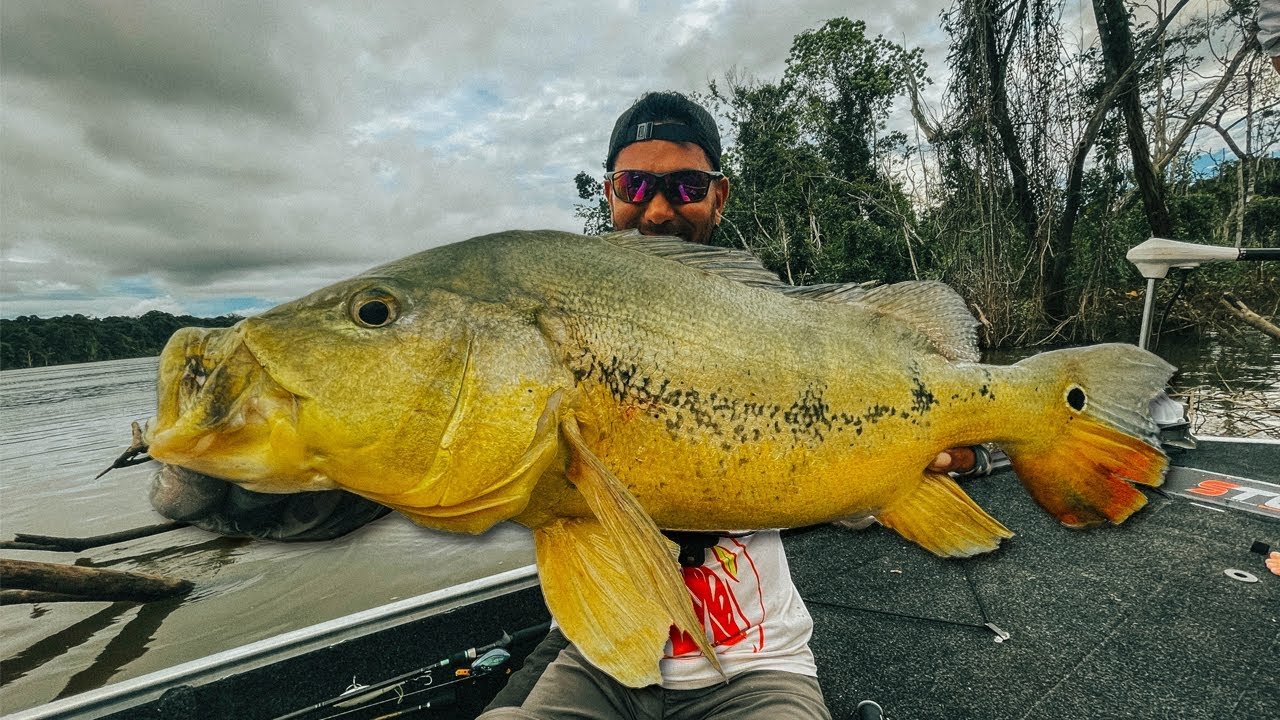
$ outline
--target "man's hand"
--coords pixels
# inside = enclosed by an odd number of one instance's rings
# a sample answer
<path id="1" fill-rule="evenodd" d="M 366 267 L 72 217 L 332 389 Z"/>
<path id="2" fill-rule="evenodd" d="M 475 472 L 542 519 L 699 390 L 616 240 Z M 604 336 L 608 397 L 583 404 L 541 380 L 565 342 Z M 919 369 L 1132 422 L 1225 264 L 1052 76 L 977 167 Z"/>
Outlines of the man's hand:
<path id="1" fill-rule="evenodd" d="M 974 449 L 970 447 L 959 447 L 940 452 L 928 468 L 932 472 L 942 473 L 957 472 L 963 473 L 971 471 L 977 466 L 977 459 Z"/>
<path id="2" fill-rule="evenodd" d="M 291 494 L 266 494 L 249 491 L 227 482 L 180 467 L 165 464 L 154 474 L 150 497 L 152 507 L 164 517 L 189 523 L 207 531 L 231 537 L 248 537 L 280 541 L 318 541 L 339 537 L 388 514 L 390 510 L 371 501 L 341 490 L 316 491 Z"/>

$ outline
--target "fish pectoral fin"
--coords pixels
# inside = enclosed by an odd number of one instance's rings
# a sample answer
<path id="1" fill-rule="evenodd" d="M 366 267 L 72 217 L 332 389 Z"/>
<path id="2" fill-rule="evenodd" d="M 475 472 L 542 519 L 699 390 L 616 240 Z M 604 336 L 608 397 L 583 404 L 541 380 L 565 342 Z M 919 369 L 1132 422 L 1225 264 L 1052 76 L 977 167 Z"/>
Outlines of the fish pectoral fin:
<path id="1" fill-rule="evenodd" d="M 646 602 L 654 602 L 661 610 L 663 630 L 669 630 L 672 625 L 694 638 L 702 652 L 716 669 L 720 670 L 719 660 L 693 612 L 691 599 L 677 567 L 675 545 L 662 536 L 658 528 L 636 499 L 614 474 L 594 455 L 584 442 L 575 415 L 570 411 L 561 421 L 561 430 L 572 454 L 568 475 L 583 497 L 621 561 L 620 568 L 631 576 L 630 584 L 614 583 L 616 596 L 604 600 L 616 604 L 629 604 L 647 596 Z M 656 645 L 652 671 L 657 672 L 657 657 L 661 654 L 667 634 Z"/>
<path id="2" fill-rule="evenodd" d="M 628 572 L 625 560 L 599 521 L 589 518 L 557 521 L 533 530 L 541 586 L 549 609 L 565 636 L 576 644 L 586 659 L 629 687 L 642 687 L 660 682 L 659 661 L 670 632 L 671 618 L 654 596 L 637 585 L 638 579 Z"/>
<path id="3" fill-rule="evenodd" d="M 968 557 L 996 549 L 1001 539 L 1013 538 L 1013 533 L 979 507 L 952 479 L 945 475 L 927 472 L 922 483 L 911 493 L 901 498 L 891 506 L 874 514 L 880 523 L 937 555 L 944 557 Z"/>

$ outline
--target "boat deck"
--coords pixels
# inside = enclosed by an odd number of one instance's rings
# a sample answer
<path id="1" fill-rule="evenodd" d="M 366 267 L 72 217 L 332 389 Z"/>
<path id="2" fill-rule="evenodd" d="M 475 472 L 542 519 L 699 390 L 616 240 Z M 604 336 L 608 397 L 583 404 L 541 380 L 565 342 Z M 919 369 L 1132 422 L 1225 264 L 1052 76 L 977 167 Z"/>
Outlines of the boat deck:
<path id="1" fill-rule="evenodd" d="M 1122 526 L 1089 531 L 1068 531 L 1037 507 L 1008 471 L 965 483 L 971 497 L 1018 535 L 990 555 L 964 561 L 939 560 L 880 527 L 857 532 L 826 526 L 790 532 L 785 536 L 794 576 L 816 622 L 813 645 L 826 698 L 835 718 L 852 718 L 861 699 L 876 700 L 891 720 L 914 718 L 1053 719 L 1064 717 L 1117 718 L 1280 718 L 1280 577 L 1268 574 L 1253 543 L 1280 545 L 1280 523 L 1244 513 L 1223 511 L 1150 491 L 1150 504 Z M 340 693 L 355 677 L 364 683 L 385 679 L 547 618 L 536 587 L 353 640 L 203 686 L 174 688 L 161 700 L 108 717 L 273 718 Z M 1202 441 L 1202 448 L 1174 462 L 1276 482 L 1280 444 L 1230 445 Z M 473 717 L 495 688 L 481 686 L 420 717 Z M 1231 569 L 1247 571 L 1259 580 L 1247 583 L 1224 574 Z M 987 622 L 1010 635 L 1003 642 Z"/>
<path id="2" fill-rule="evenodd" d="M 1087 531 L 1067 530 L 1038 508 L 1007 471 L 965 484 L 971 497 L 1018 535 L 990 555 L 964 561 L 945 561 L 930 556 L 881 528 L 851 535 L 831 526 L 797 533 L 787 539 L 793 573 L 815 619 L 814 648 L 827 701 L 835 717 L 850 717 L 860 699 L 876 699 L 890 718 L 974 718 L 1036 720 L 1069 717 L 1112 718 L 1280 718 L 1280 577 L 1269 574 L 1251 546 L 1256 541 L 1280 545 L 1280 523 L 1236 512 L 1225 512 L 1149 492 L 1150 504 L 1121 526 Z M 1228 473 L 1275 481 L 1280 462 L 1280 445 L 1232 445 L 1228 448 L 1207 441 L 1194 455 L 1175 460 Z M 979 625 L 975 627 L 883 615 L 878 610 Z M 1227 569 L 1247 570 L 1260 580 L 1252 584 L 1226 576 Z M 1004 643 L 982 624 L 989 621 L 1011 635 Z M 827 606 L 826 602 L 861 608 L 856 610 Z"/>

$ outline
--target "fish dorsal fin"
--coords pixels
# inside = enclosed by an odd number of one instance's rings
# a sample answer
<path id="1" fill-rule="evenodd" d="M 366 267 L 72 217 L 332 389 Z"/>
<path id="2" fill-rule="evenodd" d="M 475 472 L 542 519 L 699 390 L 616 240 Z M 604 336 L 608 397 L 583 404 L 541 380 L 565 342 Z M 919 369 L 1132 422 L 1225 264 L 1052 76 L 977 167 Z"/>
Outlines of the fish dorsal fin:
<path id="1" fill-rule="evenodd" d="M 794 298 L 833 303 L 861 304 L 896 318 L 919 331 L 939 353 L 951 360 L 979 361 L 980 355 L 977 345 L 976 321 L 959 295 L 947 285 L 936 281 L 910 281 L 874 288 L 874 282 L 821 284 L 808 286 L 790 286 L 761 264 L 759 259 L 746 251 L 696 244 L 677 237 L 643 235 L 633 229 L 599 236 L 612 244 L 672 260 L 749 286 L 773 290 Z"/>
<path id="2" fill-rule="evenodd" d="M 747 252 L 734 249 L 692 243 L 677 237 L 663 236 L 645 236 L 634 230 L 627 230 L 599 236 L 611 244 L 636 250 L 651 255 L 664 258 L 754 287 L 773 289 L 789 287 L 773 272 L 764 267 L 758 258 Z"/>
<path id="3" fill-rule="evenodd" d="M 555 523 L 535 530 L 539 569 L 548 605 L 563 631 L 590 662 L 632 688 L 660 682 L 659 661 L 672 626 L 692 636 L 715 668 L 720 669 L 718 659 L 693 611 L 689 595 L 678 568 L 674 544 L 664 538 L 636 499 L 585 444 L 572 411 L 562 419 L 561 429 L 572 458 L 569 476 L 594 516 Z"/>
<path id="4" fill-rule="evenodd" d="M 863 305 L 897 319 L 921 333 L 935 350 L 950 360 L 976 362 L 980 360 L 976 329 L 978 322 L 969 311 L 963 298 L 946 284 L 936 281 L 908 281 L 868 289 L 862 295 L 850 302 Z"/>
<path id="5" fill-rule="evenodd" d="M 787 296 L 823 302 L 842 303 L 854 303 L 865 297 L 868 291 L 877 285 L 879 281 L 866 281 L 858 283 L 832 283 L 803 286 L 788 286 L 781 288 L 781 292 Z"/>

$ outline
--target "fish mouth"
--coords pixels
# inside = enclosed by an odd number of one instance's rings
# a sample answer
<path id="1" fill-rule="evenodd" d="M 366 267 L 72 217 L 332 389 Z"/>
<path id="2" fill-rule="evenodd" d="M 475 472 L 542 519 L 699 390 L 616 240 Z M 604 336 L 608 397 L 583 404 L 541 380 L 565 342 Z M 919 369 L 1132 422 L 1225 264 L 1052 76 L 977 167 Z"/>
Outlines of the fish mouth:
<path id="1" fill-rule="evenodd" d="M 144 439 L 154 459 L 263 490 L 271 490 L 264 485 L 294 474 L 282 466 L 282 459 L 298 453 L 283 452 L 296 436 L 299 397 L 275 381 L 252 352 L 243 322 L 234 327 L 222 329 L 185 328 L 175 333 L 161 353 L 157 394 L 157 414 L 147 425 Z"/>

